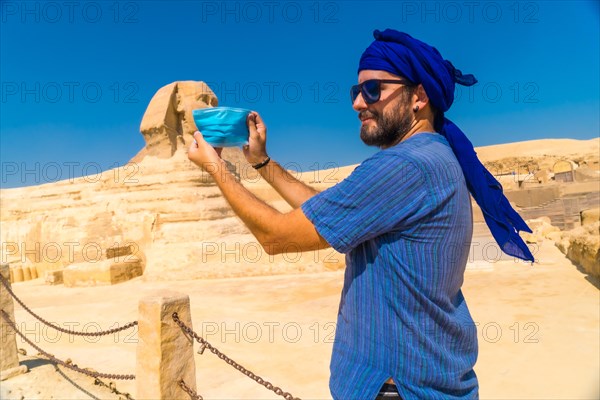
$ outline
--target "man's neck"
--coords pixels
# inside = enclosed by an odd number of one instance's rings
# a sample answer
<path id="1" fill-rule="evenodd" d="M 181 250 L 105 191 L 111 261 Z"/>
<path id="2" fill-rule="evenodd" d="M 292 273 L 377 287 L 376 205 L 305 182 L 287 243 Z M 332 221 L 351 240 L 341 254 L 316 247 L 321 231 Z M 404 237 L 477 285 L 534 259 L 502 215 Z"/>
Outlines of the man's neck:
<path id="1" fill-rule="evenodd" d="M 435 132 L 433 125 L 428 119 L 420 119 L 415 121 L 414 125 L 410 128 L 408 132 L 392 144 L 388 146 L 382 146 L 381 149 L 386 149 L 394 146 L 406 140 L 411 137 L 416 135 L 420 133 L 429 132 Z"/>

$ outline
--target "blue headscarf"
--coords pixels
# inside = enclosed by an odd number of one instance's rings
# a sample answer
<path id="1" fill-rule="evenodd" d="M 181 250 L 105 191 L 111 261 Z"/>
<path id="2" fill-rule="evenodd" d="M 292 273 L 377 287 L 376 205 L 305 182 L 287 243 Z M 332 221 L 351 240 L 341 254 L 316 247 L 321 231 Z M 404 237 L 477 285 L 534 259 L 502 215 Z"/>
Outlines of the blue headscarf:
<path id="1" fill-rule="evenodd" d="M 467 86 L 471 86 L 478 82 L 472 74 L 463 74 L 448 61 L 443 58 L 437 49 L 411 37 L 410 35 L 389 28 L 382 32 L 374 30 L 375 41 L 365 50 L 361 57 L 358 70 L 382 70 L 406 78 L 415 84 L 422 84 L 432 105 L 441 112 L 447 111 L 453 103 L 454 97 L 455 83 Z M 436 122 L 435 130 L 447 139 L 462 169 L 468 189 L 482 210 L 486 222 L 494 238 L 502 250 L 509 255 L 533 262 L 534 258 L 529 249 L 519 235 L 518 231 L 532 232 L 529 227 L 512 207 L 503 193 L 501 185 L 480 162 L 470 141 L 460 129 L 446 117 Z"/>

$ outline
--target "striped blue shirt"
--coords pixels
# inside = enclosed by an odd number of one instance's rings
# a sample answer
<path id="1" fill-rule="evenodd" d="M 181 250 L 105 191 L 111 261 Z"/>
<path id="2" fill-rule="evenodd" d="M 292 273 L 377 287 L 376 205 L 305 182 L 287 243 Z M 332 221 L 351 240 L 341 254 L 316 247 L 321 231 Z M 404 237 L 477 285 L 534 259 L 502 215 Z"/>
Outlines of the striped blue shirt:
<path id="1" fill-rule="evenodd" d="M 476 329 L 461 290 L 472 234 L 472 214 L 470 198 L 461 169 L 445 138 L 437 133 L 420 133 L 395 146 L 378 152 L 358 166 L 351 175 L 337 185 L 314 196 L 302 205 L 303 212 L 332 247 L 346 256 L 346 269 L 331 363 L 330 391 L 335 399 L 374 399 L 382 385 L 389 378 L 393 378 L 403 399 L 478 399 L 478 381 L 473 369 L 477 356 Z"/>

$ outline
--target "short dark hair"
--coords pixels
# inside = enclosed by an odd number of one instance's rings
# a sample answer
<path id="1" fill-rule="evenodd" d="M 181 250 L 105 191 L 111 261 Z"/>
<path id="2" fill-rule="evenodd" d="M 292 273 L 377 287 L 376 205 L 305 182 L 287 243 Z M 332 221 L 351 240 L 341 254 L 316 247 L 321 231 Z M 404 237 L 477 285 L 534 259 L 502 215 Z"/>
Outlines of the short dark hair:
<path id="1" fill-rule="evenodd" d="M 443 112 L 439 110 L 429 102 L 434 118 L 434 130 L 439 133 L 441 132 L 444 122 L 444 117 L 445 119 L 444 112 Z"/>

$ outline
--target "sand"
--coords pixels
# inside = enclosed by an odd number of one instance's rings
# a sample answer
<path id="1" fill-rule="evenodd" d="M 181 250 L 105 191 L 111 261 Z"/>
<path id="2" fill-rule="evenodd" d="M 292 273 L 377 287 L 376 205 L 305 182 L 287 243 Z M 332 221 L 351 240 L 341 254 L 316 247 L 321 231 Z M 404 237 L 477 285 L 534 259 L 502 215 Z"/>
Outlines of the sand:
<path id="1" fill-rule="evenodd" d="M 107 329 L 137 319 L 137 300 L 156 289 L 166 288 L 190 295 L 194 328 L 218 348 L 249 369 L 302 399 L 328 399 L 328 368 L 343 271 L 326 273 L 231 279 L 159 282 L 145 282 L 142 277 L 114 286 L 75 288 L 44 285 L 40 279 L 13 285 L 15 292 L 38 313 L 64 327 L 71 323 L 80 323 L 74 329 Z M 474 319 L 478 324 L 479 356 L 475 369 L 479 377 L 481 399 L 595 399 L 599 398 L 600 344 L 600 291 L 547 240 L 542 245 L 535 265 L 506 261 L 468 266 L 463 289 Z M 96 343 L 45 329 L 17 305 L 16 318 L 20 327 L 43 348 L 63 359 L 70 358 L 80 366 L 89 366 L 100 372 L 135 373 L 136 331 L 130 331 L 104 338 Z M 1 383 L 2 398 L 71 398 L 119 398 L 106 389 L 93 384 L 93 379 L 69 372 L 58 374 L 51 366 L 27 361 L 32 371 Z M 196 356 L 198 391 L 206 399 L 269 399 L 278 397 L 239 373 L 210 353 Z M 117 390 L 135 395 L 135 382 L 115 381 Z M 18 346 L 34 354 L 28 345 L 17 339 Z"/>
<path id="2" fill-rule="evenodd" d="M 504 157 L 551 156 L 555 157 L 560 156 L 564 157 L 575 156 L 575 157 L 587 154 L 593 154 L 597 156 L 600 151 L 600 138 L 595 138 L 586 140 L 570 139 L 542 139 L 508 143 L 477 147 L 476 150 L 478 157 L 483 161 L 495 160 Z"/>

